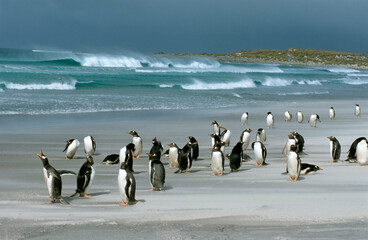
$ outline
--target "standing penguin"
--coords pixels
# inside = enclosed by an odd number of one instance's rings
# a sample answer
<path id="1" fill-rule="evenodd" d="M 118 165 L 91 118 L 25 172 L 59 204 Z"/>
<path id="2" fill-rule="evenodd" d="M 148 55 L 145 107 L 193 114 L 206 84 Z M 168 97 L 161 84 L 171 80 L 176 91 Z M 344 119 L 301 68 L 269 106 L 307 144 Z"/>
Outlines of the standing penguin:
<path id="1" fill-rule="evenodd" d="M 267 121 L 267 128 L 273 128 L 274 124 L 274 117 L 272 113 L 270 112 L 267 113 L 267 119 L 266 117 Z"/>
<path id="2" fill-rule="evenodd" d="M 265 142 L 266 140 L 266 133 L 264 129 L 263 128 L 259 128 L 257 131 L 256 136 L 256 141 Z"/>
<path id="3" fill-rule="evenodd" d="M 355 140 L 354 141 L 351 145 L 348 152 L 348 156 L 346 160 L 344 161 L 347 161 L 352 162 L 350 161 L 356 162 L 357 154 L 357 147 L 358 143 L 365 139 L 366 141 L 366 138 L 364 137 L 360 137 Z"/>
<path id="4" fill-rule="evenodd" d="M 358 118 L 359 118 L 361 111 L 360 106 L 357 104 L 355 104 L 355 106 L 354 115 Z"/>
<path id="5" fill-rule="evenodd" d="M 282 151 L 282 155 L 285 151 L 286 161 L 286 172 L 288 172 L 288 157 L 291 150 L 294 145 L 295 152 L 296 148 L 296 140 L 292 134 L 290 134 L 289 133 L 287 142 L 284 146 L 283 150 Z"/>
<path id="6" fill-rule="evenodd" d="M 299 177 L 301 168 L 301 162 L 299 156 L 295 151 L 296 147 L 295 145 L 292 145 L 289 153 L 287 159 L 287 171 L 289 175 L 290 176 L 289 181 L 297 181 Z"/>
<path id="7" fill-rule="evenodd" d="M 76 153 L 80 143 L 79 142 L 77 139 L 72 139 L 68 140 L 64 150 L 62 151 L 65 152 L 66 152 L 65 155 L 66 160 L 73 159 L 75 154 Z"/>
<path id="8" fill-rule="evenodd" d="M 224 131 L 221 134 L 220 139 L 221 137 L 221 142 L 223 142 L 226 144 L 223 146 L 229 146 L 230 142 L 231 135 L 231 131 L 225 128 L 224 127 Z"/>
<path id="9" fill-rule="evenodd" d="M 246 150 L 247 150 L 248 147 L 250 142 L 251 137 L 250 134 L 252 131 L 252 130 L 248 128 L 249 129 L 246 129 L 241 133 L 240 138 L 240 142 L 244 143 L 243 144 L 243 149 Z"/>
<path id="10" fill-rule="evenodd" d="M 129 203 L 133 203 L 134 204 L 138 202 L 135 198 L 136 186 L 136 182 L 133 173 L 129 170 L 125 164 L 125 162 L 121 162 L 121 164 L 118 176 L 118 185 L 122 202 L 121 204 L 120 202 L 120 206 L 125 206 L 129 204 Z"/>
<path id="11" fill-rule="evenodd" d="M 170 146 L 168 154 L 169 156 L 169 168 L 178 168 L 179 163 L 178 162 L 178 158 L 180 150 L 176 143 L 172 143 L 168 144 L 169 148 Z"/>
<path id="12" fill-rule="evenodd" d="M 258 166 L 267 165 L 265 161 L 267 156 L 267 150 L 263 143 L 259 141 L 257 141 L 252 143 L 252 147 L 254 151 L 255 159 L 257 161 L 256 166 Z"/>
<path id="13" fill-rule="evenodd" d="M 192 136 L 188 136 L 190 143 L 191 141 L 191 147 L 192 145 L 191 151 L 192 159 L 195 161 L 197 161 L 199 154 L 199 146 L 197 140 Z"/>
<path id="14" fill-rule="evenodd" d="M 191 142 L 188 142 L 182 149 L 179 154 L 179 159 L 178 157 L 179 165 L 179 170 L 174 173 L 189 173 L 187 170 L 191 168 L 192 164 L 191 147 Z"/>
<path id="15" fill-rule="evenodd" d="M 330 137 L 326 137 L 330 140 L 330 152 L 332 159 L 333 160 L 329 162 L 338 162 L 340 158 L 341 150 L 341 146 L 339 142 L 335 137 L 331 136 Z"/>
<path id="16" fill-rule="evenodd" d="M 81 167 L 78 173 L 77 178 L 77 188 L 76 193 L 71 196 L 72 197 L 73 197 L 79 193 L 81 198 L 82 197 L 86 197 L 88 198 L 92 196 L 86 194 L 86 193 L 88 189 L 91 185 L 95 175 L 94 162 L 92 156 L 87 156 L 87 160 Z"/>
<path id="17" fill-rule="evenodd" d="M 133 130 L 127 133 L 133 136 L 132 141 L 132 142 L 135 146 L 134 158 L 139 158 L 139 157 L 143 150 L 142 138 L 140 137 L 136 131 Z"/>
<path id="18" fill-rule="evenodd" d="M 293 131 L 295 132 L 290 132 L 293 136 L 295 140 L 296 150 L 297 153 L 302 153 L 304 148 L 304 144 L 305 142 L 303 136 L 298 133 L 299 132 Z"/>
<path id="19" fill-rule="evenodd" d="M 220 135 L 220 128 L 224 128 L 218 124 L 217 121 L 213 120 L 211 124 L 213 128 L 214 134 L 219 135 Z"/>
<path id="20" fill-rule="evenodd" d="M 133 157 L 135 149 L 135 145 L 132 143 L 130 143 L 122 148 L 121 149 L 119 155 L 119 160 L 120 164 L 123 162 L 125 162 L 125 166 L 127 170 L 128 169 L 132 172 L 134 172 L 133 167 Z"/>
<path id="21" fill-rule="evenodd" d="M 158 157 L 155 152 L 154 154 L 148 154 L 149 156 L 149 177 L 152 188 L 151 191 L 160 191 L 164 190 L 165 176 L 165 169 L 159 157 Z"/>
<path id="22" fill-rule="evenodd" d="M 284 114 L 284 120 L 288 122 L 292 120 L 292 114 L 288 111 L 287 110 Z"/>
<path id="23" fill-rule="evenodd" d="M 223 175 L 224 167 L 224 155 L 222 151 L 221 152 L 221 147 L 225 144 L 223 143 L 219 143 L 215 145 L 216 146 L 212 149 L 211 160 L 211 168 L 213 172 L 211 175 L 214 176 L 216 175 L 221 176 Z"/>
<path id="24" fill-rule="evenodd" d="M 212 149 L 216 144 L 221 142 L 220 136 L 215 134 L 209 134 L 209 135 L 211 138 L 211 143 Z"/>
<path id="25" fill-rule="evenodd" d="M 302 123 L 304 118 L 303 113 L 300 111 L 298 111 L 297 114 L 297 121 L 298 123 Z"/>
<path id="26" fill-rule="evenodd" d="M 357 144 L 356 151 L 356 156 L 357 162 L 361 165 L 367 165 L 368 161 L 367 154 L 368 148 L 368 144 L 367 139 L 363 139 Z"/>
<path id="27" fill-rule="evenodd" d="M 318 114 L 312 114 L 310 117 L 309 122 L 311 127 L 314 128 L 316 127 L 316 123 L 317 121 L 321 122 Z"/>
<path id="28" fill-rule="evenodd" d="M 243 114 L 241 118 L 241 123 L 244 127 L 247 123 L 248 125 L 248 112 L 247 112 L 243 113 Z"/>
<path id="29" fill-rule="evenodd" d="M 152 143 L 153 145 L 150 150 L 150 154 L 152 154 L 156 153 L 156 155 L 160 158 L 161 158 L 162 150 L 163 152 L 163 147 L 160 141 L 158 141 L 156 137 L 152 140 Z"/>
<path id="30" fill-rule="evenodd" d="M 243 148 L 243 144 L 242 142 L 238 142 L 233 148 L 231 154 L 225 155 L 229 158 L 230 164 L 229 163 L 231 171 L 232 172 L 238 171 L 242 164 Z"/>
<path id="31" fill-rule="evenodd" d="M 87 157 L 88 156 L 92 156 L 94 153 L 96 149 L 96 143 L 93 137 L 91 136 L 86 136 L 84 139 L 84 151 Z"/>
<path id="32" fill-rule="evenodd" d="M 329 111 L 329 116 L 330 120 L 334 120 L 335 118 L 335 111 L 333 107 L 331 107 Z"/>
<path id="33" fill-rule="evenodd" d="M 46 203 L 48 204 L 55 203 L 57 200 L 62 201 L 61 193 L 62 191 L 62 181 L 61 176 L 69 174 L 76 175 L 74 172 L 66 170 L 57 170 L 50 165 L 47 157 L 43 154 L 42 150 L 39 155 L 38 153 L 37 155 L 41 160 L 43 164 L 43 169 L 44 177 L 47 187 L 50 198 L 50 201 Z"/>

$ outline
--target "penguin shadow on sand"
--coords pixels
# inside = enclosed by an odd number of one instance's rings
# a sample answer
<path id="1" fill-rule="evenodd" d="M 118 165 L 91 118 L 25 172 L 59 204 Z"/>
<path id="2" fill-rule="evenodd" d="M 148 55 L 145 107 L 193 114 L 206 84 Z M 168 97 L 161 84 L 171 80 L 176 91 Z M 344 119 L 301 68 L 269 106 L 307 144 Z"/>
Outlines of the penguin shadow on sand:
<path id="1" fill-rule="evenodd" d="M 89 198 L 82 197 L 76 196 L 67 196 L 62 198 L 65 200 L 70 204 L 73 201 L 77 199 L 91 199 Z M 109 190 L 104 190 L 106 191 L 102 191 L 90 193 L 87 194 L 91 196 L 91 198 L 94 197 L 102 195 L 106 195 L 111 193 L 111 191 Z"/>

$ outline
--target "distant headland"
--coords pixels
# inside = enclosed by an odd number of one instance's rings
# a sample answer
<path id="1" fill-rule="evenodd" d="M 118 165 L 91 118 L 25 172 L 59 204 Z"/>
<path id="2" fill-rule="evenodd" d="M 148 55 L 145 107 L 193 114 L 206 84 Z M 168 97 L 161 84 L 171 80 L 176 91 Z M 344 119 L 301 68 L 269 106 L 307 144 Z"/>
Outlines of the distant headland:
<path id="1" fill-rule="evenodd" d="M 183 56 L 194 55 L 211 57 L 220 62 L 250 63 L 259 63 L 282 64 L 317 66 L 340 66 L 363 69 L 368 69 L 368 55 L 357 53 L 353 53 L 339 52 L 326 50 L 304 49 L 289 48 L 285 50 L 274 50 L 260 49 L 248 51 L 244 50 L 231 53 L 220 54 L 210 53 L 202 53 L 194 54 L 180 53 L 166 54 L 162 52 L 156 53 L 158 55 L 168 55 Z"/>

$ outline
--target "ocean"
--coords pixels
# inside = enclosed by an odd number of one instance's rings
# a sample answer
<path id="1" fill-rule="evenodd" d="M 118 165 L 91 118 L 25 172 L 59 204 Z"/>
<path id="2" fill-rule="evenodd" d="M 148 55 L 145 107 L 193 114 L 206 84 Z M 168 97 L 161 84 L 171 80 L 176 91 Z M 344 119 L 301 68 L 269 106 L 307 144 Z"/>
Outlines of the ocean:
<path id="1" fill-rule="evenodd" d="M 296 100 L 327 99 L 333 100 L 356 99 L 366 99 L 368 90 L 368 71 L 339 67 L 319 67 L 270 64 L 259 64 L 221 63 L 211 58 L 199 56 L 186 56 L 146 55 L 134 53 L 119 54 L 83 53 L 67 51 L 26 50 L 0 49 L 0 115 L 29 115 L 83 113 L 94 112 L 181 109 L 211 109 L 231 107 L 242 107 L 273 102 L 286 103 Z"/>

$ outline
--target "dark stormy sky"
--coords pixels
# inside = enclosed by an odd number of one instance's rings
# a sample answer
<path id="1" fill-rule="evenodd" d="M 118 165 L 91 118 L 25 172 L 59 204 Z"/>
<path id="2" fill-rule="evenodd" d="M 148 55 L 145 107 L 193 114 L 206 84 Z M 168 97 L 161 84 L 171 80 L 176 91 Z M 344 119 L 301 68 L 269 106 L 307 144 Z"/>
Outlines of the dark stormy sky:
<path id="1" fill-rule="evenodd" d="M 207 52 L 222 53 L 240 50 L 266 49 L 309 48 L 368 53 L 368 0 L 362 0 L 173 0 L 32 0 L 0 0 L 0 48 L 60 49 L 65 50 L 96 51 L 110 51 L 114 49 L 130 50 L 143 53 L 166 52 Z"/>

